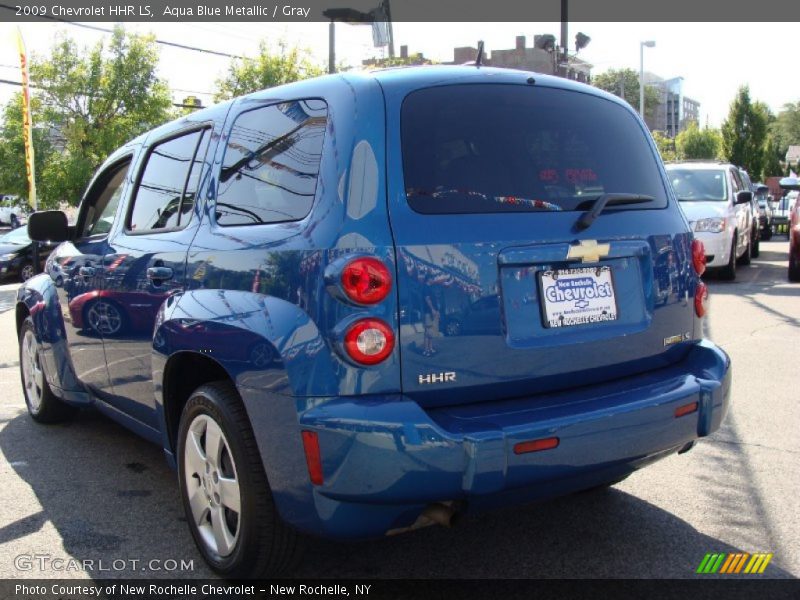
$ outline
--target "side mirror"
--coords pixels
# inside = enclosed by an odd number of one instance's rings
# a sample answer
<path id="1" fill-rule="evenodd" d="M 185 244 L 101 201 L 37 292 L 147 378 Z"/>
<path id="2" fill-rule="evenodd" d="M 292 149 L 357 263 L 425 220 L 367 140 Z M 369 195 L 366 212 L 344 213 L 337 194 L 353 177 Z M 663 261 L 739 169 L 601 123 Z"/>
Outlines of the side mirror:
<path id="1" fill-rule="evenodd" d="M 28 219 L 27 231 L 29 239 L 40 242 L 62 242 L 70 239 L 70 231 L 66 214 L 61 211 L 54 211 L 44 211 L 32 213 Z"/>
<path id="2" fill-rule="evenodd" d="M 785 177 L 779 180 L 779 184 L 780 188 L 786 190 L 800 190 L 800 179 L 796 177 Z"/>
<path id="3" fill-rule="evenodd" d="M 736 198 L 735 204 L 739 205 L 740 204 L 747 204 L 752 202 L 753 194 L 751 191 L 743 190 L 737 193 Z"/>

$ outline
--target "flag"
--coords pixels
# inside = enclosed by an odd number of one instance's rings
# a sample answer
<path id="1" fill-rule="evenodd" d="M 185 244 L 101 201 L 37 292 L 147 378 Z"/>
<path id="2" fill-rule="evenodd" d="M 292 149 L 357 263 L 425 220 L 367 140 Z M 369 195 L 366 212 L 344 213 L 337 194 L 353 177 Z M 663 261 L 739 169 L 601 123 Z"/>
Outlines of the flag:
<path id="1" fill-rule="evenodd" d="M 23 121 L 23 133 L 25 152 L 26 169 L 29 187 L 28 202 L 35 211 L 38 207 L 36 197 L 35 171 L 34 164 L 34 152 L 32 136 L 32 122 L 30 100 L 28 66 L 27 56 L 25 47 L 21 32 L 18 27 L 17 32 L 17 41 L 20 57 L 22 84 L 22 97 L 23 105 L 22 109 Z"/>

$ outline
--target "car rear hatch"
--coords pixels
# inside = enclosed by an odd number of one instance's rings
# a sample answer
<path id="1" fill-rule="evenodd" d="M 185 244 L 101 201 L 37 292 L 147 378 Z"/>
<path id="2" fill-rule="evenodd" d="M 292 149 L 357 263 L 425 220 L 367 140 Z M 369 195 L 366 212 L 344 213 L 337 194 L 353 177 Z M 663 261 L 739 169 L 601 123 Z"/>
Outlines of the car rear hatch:
<path id="1" fill-rule="evenodd" d="M 479 81 L 411 90 L 394 81 L 383 82 L 387 100 L 390 216 L 396 246 L 403 392 L 428 407 L 524 396 L 609 380 L 665 366 L 683 358 L 694 335 L 692 297 L 695 276 L 691 269 L 691 236 L 674 201 L 669 200 L 658 158 L 635 114 L 620 103 L 582 91 L 529 82 L 519 73 L 512 85 L 484 76 Z M 587 228 L 576 223 L 606 194 L 610 203 Z"/>

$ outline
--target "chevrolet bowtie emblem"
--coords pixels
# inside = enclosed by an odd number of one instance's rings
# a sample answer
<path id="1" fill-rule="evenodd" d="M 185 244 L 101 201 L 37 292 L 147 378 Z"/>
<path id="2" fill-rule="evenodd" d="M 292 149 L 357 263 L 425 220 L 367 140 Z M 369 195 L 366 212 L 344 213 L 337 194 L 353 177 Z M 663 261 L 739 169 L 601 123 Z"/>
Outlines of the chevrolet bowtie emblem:
<path id="1" fill-rule="evenodd" d="M 566 259 L 581 259 L 583 263 L 592 262 L 598 262 L 601 257 L 607 256 L 610 250 L 610 244 L 599 244 L 594 240 L 581 240 L 578 245 L 570 246 Z"/>

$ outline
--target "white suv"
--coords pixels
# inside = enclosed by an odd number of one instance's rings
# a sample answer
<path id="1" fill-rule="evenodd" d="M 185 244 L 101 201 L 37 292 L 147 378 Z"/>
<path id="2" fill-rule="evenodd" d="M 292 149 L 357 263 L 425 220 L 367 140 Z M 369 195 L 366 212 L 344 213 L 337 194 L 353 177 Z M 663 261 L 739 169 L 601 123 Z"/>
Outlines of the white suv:
<path id="1" fill-rule="evenodd" d="M 665 166 L 675 193 L 696 237 L 704 243 L 708 267 L 719 269 L 721 278 L 735 280 L 737 264 L 750 264 L 752 245 L 753 218 L 750 207 L 752 192 L 744 183 L 738 168 L 731 164 L 710 161 L 672 163 Z"/>

